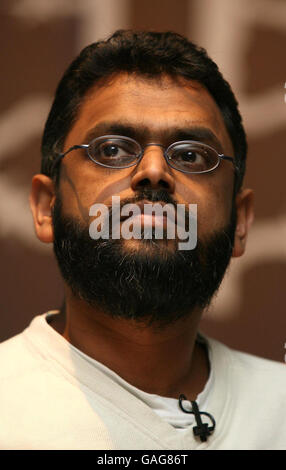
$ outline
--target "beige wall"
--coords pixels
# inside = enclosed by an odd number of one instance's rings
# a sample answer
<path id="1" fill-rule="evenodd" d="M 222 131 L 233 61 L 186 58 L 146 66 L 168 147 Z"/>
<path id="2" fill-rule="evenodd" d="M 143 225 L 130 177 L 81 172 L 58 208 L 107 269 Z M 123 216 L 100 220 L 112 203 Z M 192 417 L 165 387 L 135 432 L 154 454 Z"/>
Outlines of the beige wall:
<path id="1" fill-rule="evenodd" d="M 286 187 L 285 183 L 286 167 L 285 137 L 286 121 L 285 83 L 286 79 L 286 3 L 282 0 L 235 0 L 143 0 L 2 0 L 0 23 L 1 44 L 0 163 L 0 226 L 1 254 L 0 341 L 21 331 L 35 315 L 59 306 L 62 300 L 62 283 L 50 248 L 42 245 L 34 236 L 28 204 L 28 196 L 31 177 L 39 169 L 40 157 L 39 147 L 43 126 L 57 82 L 71 60 L 83 46 L 105 36 L 119 27 L 151 28 L 159 30 L 171 29 L 184 34 L 206 47 L 232 85 L 239 100 L 249 138 L 249 152 L 246 185 L 256 189 L 256 219 L 245 256 L 233 263 L 215 303 L 205 316 L 201 326 L 204 331 L 232 346 L 266 357 L 284 361 L 286 337 L 285 305 L 286 301 Z"/>

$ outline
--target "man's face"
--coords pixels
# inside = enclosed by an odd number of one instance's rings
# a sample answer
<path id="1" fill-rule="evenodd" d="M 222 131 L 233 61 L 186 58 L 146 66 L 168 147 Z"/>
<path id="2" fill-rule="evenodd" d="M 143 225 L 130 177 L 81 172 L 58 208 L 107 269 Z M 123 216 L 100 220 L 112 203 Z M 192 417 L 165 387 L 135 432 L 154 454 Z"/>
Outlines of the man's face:
<path id="1" fill-rule="evenodd" d="M 169 167 L 163 156 L 161 147 L 151 145 L 146 148 L 143 158 L 137 166 L 120 170 L 101 167 L 89 159 L 84 150 L 73 151 L 62 160 L 60 183 L 53 219 L 56 255 L 65 280 L 74 293 L 92 305 L 102 307 L 111 314 L 123 317 L 141 319 L 148 317 L 152 322 L 167 323 L 186 314 L 197 307 L 202 308 L 207 305 L 220 283 L 231 256 L 235 227 L 235 211 L 233 205 L 234 173 L 232 163 L 224 161 L 215 171 L 204 174 L 186 174 Z M 233 156 L 233 150 L 221 115 L 214 101 L 206 90 L 196 82 L 173 81 L 166 77 L 159 82 L 123 75 L 117 77 L 107 86 L 91 90 L 84 99 L 77 119 L 66 139 L 64 151 L 77 144 L 87 144 L 93 138 L 109 134 L 125 135 L 138 141 L 142 147 L 152 142 L 166 147 L 178 140 L 199 140 L 213 147 L 220 153 Z M 188 252 L 179 252 L 173 240 L 152 244 L 141 240 L 92 240 L 87 233 L 90 222 L 89 209 L 93 204 L 99 203 L 111 206 L 113 196 L 120 196 L 122 202 L 131 200 L 141 195 L 142 199 L 168 203 L 197 204 L 198 218 L 198 248 Z"/>
<path id="2" fill-rule="evenodd" d="M 202 128 L 213 134 L 215 141 L 205 139 L 205 143 L 214 147 L 221 153 L 232 156 L 234 153 L 220 111 L 211 96 L 202 86 L 195 82 L 185 82 L 181 80 L 176 83 L 169 78 L 165 78 L 160 82 L 143 80 L 142 78 L 123 75 L 116 77 L 108 86 L 99 88 L 95 87 L 84 98 L 78 117 L 65 142 L 64 151 L 76 144 L 87 144 L 94 137 L 109 134 L 120 134 L 132 137 L 143 146 L 150 142 L 162 144 L 166 147 L 177 140 L 183 140 L 188 136 L 196 141 L 197 128 Z M 130 168 L 117 170 L 101 167 L 90 160 L 84 150 L 73 151 L 62 160 L 61 181 L 60 185 L 64 215 L 75 217 L 85 224 L 89 222 L 89 209 L 95 202 L 110 205 L 112 196 L 120 196 L 122 201 L 134 197 L 141 188 L 160 189 L 164 188 L 177 203 L 186 204 L 194 203 L 198 205 L 198 237 L 203 238 L 218 230 L 222 229 L 229 220 L 231 212 L 233 189 L 233 165 L 229 162 L 224 162 L 213 172 L 202 175 L 191 175 L 174 170 L 168 166 L 162 154 L 162 148 L 155 146 L 148 146 L 139 165 Z M 133 240 L 130 246 L 138 242 Z"/>

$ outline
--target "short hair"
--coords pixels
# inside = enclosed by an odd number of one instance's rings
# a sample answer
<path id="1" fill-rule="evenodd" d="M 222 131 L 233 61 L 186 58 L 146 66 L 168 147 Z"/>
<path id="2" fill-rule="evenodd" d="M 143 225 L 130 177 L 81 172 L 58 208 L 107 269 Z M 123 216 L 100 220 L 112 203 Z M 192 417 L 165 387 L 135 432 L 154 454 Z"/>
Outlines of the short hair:
<path id="1" fill-rule="evenodd" d="M 56 157 L 54 149 L 57 144 L 57 150 L 61 151 L 66 137 L 77 117 L 82 99 L 90 88 L 96 84 L 101 85 L 110 78 L 123 72 L 153 79 L 166 75 L 174 78 L 182 77 L 186 80 L 196 80 L 205 87 L 213 97 L 221 112 L 234 149 L 237 170 L 234 190 L 235 194 L 241 187 L 244 175 L 247 149 L 246 137 L 236 99 L 229 84 L 223 77 L 217 66 L 209 57 L 204 49 L 199 47 L 178 33 L 172 32 L 137 31 L 129 30 L 118 30 L 106 40 L 96 42 L 84 48 L 67 69 L 57 88 L 55 97 L 45 127 L 42 142 L 42 159 L 41 172 L 51 177 L 58 177 L 53 172 L 53 163 Z"/>

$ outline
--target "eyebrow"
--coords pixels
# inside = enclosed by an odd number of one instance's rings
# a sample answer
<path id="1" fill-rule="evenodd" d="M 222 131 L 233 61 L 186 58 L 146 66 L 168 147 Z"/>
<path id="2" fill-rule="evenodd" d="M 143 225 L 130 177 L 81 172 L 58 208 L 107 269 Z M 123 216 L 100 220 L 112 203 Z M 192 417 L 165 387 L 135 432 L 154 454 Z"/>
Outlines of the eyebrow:
<path id="1" fill-rule="evenodd" d="M 102 122 L 97 125 L 88 131 L 88 132 L 85 136 L 85 143 L 89 143 L 93 139 L 105 135 L 119 135 L 129 137 L 135 139 L 138 135 L 138 134 L 142 136 L 142 131 L 147 129 L 140 126 L 138 130 L 133 126 L 128 124 L 116 122 Z"/>
<path id="2" fill-rule="evenodd" d="M 150 129 L 145 126 L 132 124 L 127 122 L 101 122 L 88 131 L 84 138 L 84 143 L 86 144 L 98 137 L 105 135 L 119 135 L 128 137 L 141 142 L 146 142 L 151 139 L 154 142 L 153 134 Z M 167 140 L 171 143 L 184 140 L 191 140 L 205 143 L 215 148 L 219 153 L 223 153 L 223 150 L 221 142 L 211 129 L 201 126 L 185 126 L 181 127 L 169 128 L 159 131 L 160 140 Z"/>

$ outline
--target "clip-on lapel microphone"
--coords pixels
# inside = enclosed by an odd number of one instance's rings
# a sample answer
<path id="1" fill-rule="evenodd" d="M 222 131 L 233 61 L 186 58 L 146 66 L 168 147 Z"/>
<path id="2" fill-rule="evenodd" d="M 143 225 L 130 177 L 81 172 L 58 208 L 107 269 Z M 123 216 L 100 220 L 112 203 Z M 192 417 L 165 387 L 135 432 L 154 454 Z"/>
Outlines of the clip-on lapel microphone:
<path id="1" fill-rule="evenodd" d="M 195 436 L 199 436 L 201 441 L 203 442 L 207 441 L 208 436 L 212 434 L 215 429 L 216 424 L 214 419 L 212 415 L 206 412 L 199 411 L 198 404 L 194 401 L 190 401 L 193 409 L 189 410 L 185 409 L 182 402 L 188 399 L 182 393 L 179 397 L 179 405 L 182 411 L 190 414 L 194 414 L 197 426 L 193 426 L 193 431 Z M 212 423 L 212 427 L 207 423 L 203 423 L 201 419 L 201 415 L 205 415 L 209 417 Z"/>

